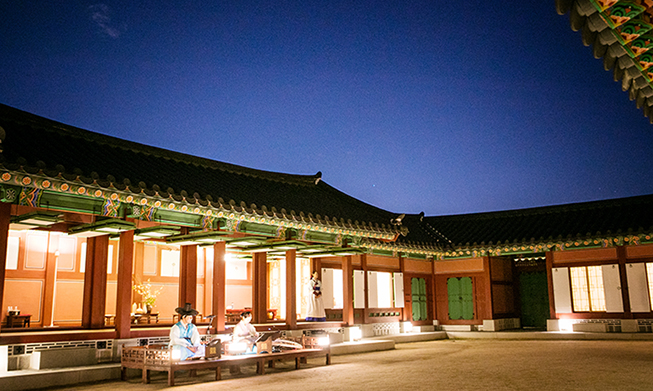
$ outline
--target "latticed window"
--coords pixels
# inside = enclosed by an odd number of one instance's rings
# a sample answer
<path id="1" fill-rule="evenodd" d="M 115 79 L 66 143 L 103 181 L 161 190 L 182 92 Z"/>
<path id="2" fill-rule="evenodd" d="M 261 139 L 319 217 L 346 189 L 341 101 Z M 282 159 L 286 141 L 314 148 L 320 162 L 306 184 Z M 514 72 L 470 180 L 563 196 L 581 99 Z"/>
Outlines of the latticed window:
<path id="1" fill-rule="evenodd" d="M 601 266 L 589 266 L 585 267 L 574 267 L 570 268 L 572 295 L 574 311 L 587 312 L 595 312 L 606 311 L 602 270 Z"/>

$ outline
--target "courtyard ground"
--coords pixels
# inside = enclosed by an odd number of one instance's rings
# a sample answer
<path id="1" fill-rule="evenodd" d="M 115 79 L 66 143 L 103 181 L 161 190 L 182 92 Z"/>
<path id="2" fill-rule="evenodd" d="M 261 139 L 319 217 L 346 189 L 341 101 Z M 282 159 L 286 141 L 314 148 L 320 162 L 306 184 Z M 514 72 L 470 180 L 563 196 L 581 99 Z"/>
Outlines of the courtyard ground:
<path id="1" fill-rule="evenodd" d="M 502 340 L 441 340 L 436 341 L 397 344 L 395 350 L 336 356 L 332 357 L 332 365 L 325 367 L 323 359 L 311 359 L 301 370 L 294 370 L 294 362 L 279 363 L 275 369 L 267 369 L 264 376 L 255 375 L 255 366 L 244 367 L 241 375 L 230 375 L 228 370 L 223 370 L 223 380 L 214 382 L 214 373 L 205 371 L 196 378 L 189 378 L 187 373 L 179 372 L 175 380 L 177 390 L 213 390 L 217 389 L 282 391 L 293 390 L 350 390 L 355 389 L 378 390 L 531 390 L 538 389 L 561 390 L 653 390 L 653 341 L 528 341 Z M 166 373 L 153 373 L 151 384 L 145 385 L 140 382 L 140 377 L 134 377 L 126 381 L 111 381 L 100 384 L 75 386 L 64 388 L 70 390 L 154 390 L 167 388 Z"/>

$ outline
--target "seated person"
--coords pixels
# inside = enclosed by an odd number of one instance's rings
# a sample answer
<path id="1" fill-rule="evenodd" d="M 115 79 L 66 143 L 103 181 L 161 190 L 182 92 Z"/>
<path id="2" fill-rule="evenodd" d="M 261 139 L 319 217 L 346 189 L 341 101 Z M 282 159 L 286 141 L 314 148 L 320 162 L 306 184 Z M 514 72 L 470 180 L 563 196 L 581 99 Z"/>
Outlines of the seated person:
<path id="1" fill-rule="evenodd" d="M 251 323 L 252 315 L 250 311 L 246 311 L 241 314 L 239 323 L 234 327 L 233 332 L 232 342 L 246 342 L 249 350 L 251 350 L 259 335 L 255 328 Z"/>
<path id="2" fill-rule="evenodd" d="M 198 315 L 198 311 L 192 309 L 190 303 L 186 303 L 184 307 L 179 307 L 174 310 L 180 315 L 180 321 L 172 326 L 170 333 L 170 346 L 173 350 L 173 357 L 180 357 L 180 360 L 203 357 L 205 356 L 205 347 L 202 345 L 199 333 L 196 326 L 192 323 L 194 316 Z"/>

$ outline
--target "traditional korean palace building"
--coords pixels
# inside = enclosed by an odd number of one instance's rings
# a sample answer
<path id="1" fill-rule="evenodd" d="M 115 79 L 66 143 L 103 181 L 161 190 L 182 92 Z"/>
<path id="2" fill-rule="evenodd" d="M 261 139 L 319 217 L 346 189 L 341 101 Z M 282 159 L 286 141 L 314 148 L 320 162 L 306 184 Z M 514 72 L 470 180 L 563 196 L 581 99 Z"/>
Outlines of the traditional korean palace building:
<path id="1" fill-rule="evenodd" d="M 203 315 L 196 320 L 218 333 L 228 332 L 238 312 L 251 308 L 257 328 L 286 330 L 323 329 L 350 332 L 356 328 L 365 336 L 398 333 L 414 327 L 492 330 L 519 328 L 651 332 L 653 293 L 653 196 L 648 196 L 499 212 L 448 216 L 424 216 L 385 211 L 346 195 L 321 180 L 321 175 L 293 175 L 256 170 L 147 146 L 75 128 L 0 104 L 0 346 L 8 356 L 44 349 L 87 344 L 111 356 L 111 347 L 133 339 L 166 340 L 176 307 L 190 302 Z M 319 272 L 323 285 L 327 323 L 305 322 L 308 280 L 313 269 Z"/>

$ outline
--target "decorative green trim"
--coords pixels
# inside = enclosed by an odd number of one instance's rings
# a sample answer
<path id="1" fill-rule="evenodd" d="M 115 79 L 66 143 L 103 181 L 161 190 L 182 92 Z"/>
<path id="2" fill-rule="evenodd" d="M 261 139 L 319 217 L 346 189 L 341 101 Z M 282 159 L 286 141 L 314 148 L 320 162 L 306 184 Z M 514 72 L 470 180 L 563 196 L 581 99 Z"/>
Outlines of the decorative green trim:
<path id="1" fill-rule="evenodd" d="M 32 196 L 43 193 L 35 206 L 87 213 L 102 215 L 103 206 L 108 205 L 107 200 L 125 207 L 131 207 L 131 211 L 127 216 L 148 221 L 158 221 L 177 224 L 191 225 L 201 227 L 203 219 L 216 217 L 227 222 L 226 226 L 234 228 L 232 232 L 250 232 L 261 231 L 261 234 L 270 235 L 272 229 L 274 236 L 289 228 L 308 232 L 307 236 L 314 236 L 329 243 L 344 236 L 389 240 L 395 239 L 395 233 L 385 229 L 369 229 L 347 228 L 330 224 L 311 223 L 296 221 L 289 218 L 237 211 L 226 209 L 219 205 L 215 205 L 210 202 L 205 206 L 161 197 L 156 193 L 152 196 L 141 193 L 133 193 L 128 190 L 122 191 L 112 188 L 108 189 L 102 188 L 95 184 L 86 184 L 79 181 L 68 181 L 60 177 L 54 178 L 4 170 L 0 176 L 0 186 L 17 185 L 25 189 L 34 189 Z M 187 218 L 176 217 L 173 213 L 199 215 L 199 221 L 191 221 Z M 26 194 L 25 200 L 33 202 L 33 198 Z M 243 231 L 244 226 L 249 226 L 251 230 Z M 269 225 L 270 229 L 260 228 Z M 47 195 L 48 200 L 42 199 Z M 241 226 L 242 222 L 248 225 Z"/>
<path id="2" fill-rule="evenodd" d="M 392 256 L 396 253 L 394 251 L 390 250 L 386 250 L 372 249 L 370 252 L 371 255 L 386 256 Z"/>

